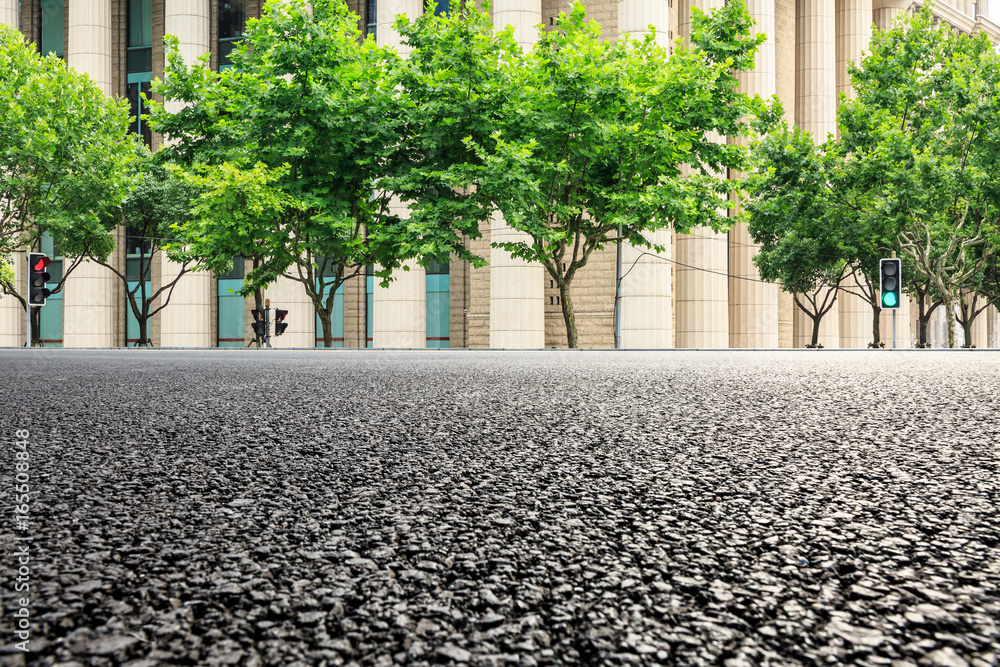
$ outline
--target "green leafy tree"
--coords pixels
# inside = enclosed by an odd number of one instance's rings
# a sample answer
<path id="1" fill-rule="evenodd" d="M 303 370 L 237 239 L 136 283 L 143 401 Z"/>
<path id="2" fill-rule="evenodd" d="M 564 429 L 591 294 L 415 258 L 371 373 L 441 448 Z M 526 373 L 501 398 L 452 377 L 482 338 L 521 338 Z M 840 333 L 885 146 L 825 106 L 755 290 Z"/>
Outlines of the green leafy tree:
<path id="1" fill-rule="evenodd" d="M 395 26 L 411 53 L 398 63 L 398 80 L 404 102 L 401 107 L 405 130 L 400 137 L 403 158 L 398 171 L 385 180 L 386 185 L 407 202 L 409 210 L 407 229 L 419 231 L 420 237 L 405 242 L 411 243 L 431 234 L 446 234 L 439 244 L 449 248 L 456 233 L 466 238 L 480 237 L 479 225 L 488 219 L 490 211 L 470 188 L 450 187 L 454 165 L 468 165 L 482 169 L 484 164 L 474 147 L 491 141 L 517 103 L 515 72 L 523 63 L 523 54 L 513 38 L 511 28 L 495 34 L 488 5 L 462 4 L 444 14 L 436 13 L 432 2 L 422 15 L 411 21 L 405 16 L 399 18 Z M 477 267 L 486 263 L 483 259 L 464 251 L 464 246 L 457 254 Z M 447 256 L 434 258 L 446 262 Z"/>
<path id="2" fill-rule="evenodd" d="M 823 318 L 836 304 L 840 283 L 851 270 L 847 267 L 853 252 L 847 247 L 853 238 L 849 229 L 856 218 L 831 186 L 842 163 L 837 154 L 814 144 L 810 134 L 797 128 L 783 128 L 753 145 L 757 170 L 746 179 L 747 198 L 744 203 L 748 218 L 748 231 L 760 248 L 754 260 L 762 279 L 779 283 L 784 290 L 792 294 L 796 304 L 813 322 L 810 347 L 817 347 L 820 326 Z"/>
<path id="3" fill-rule="evenodd" d="M 851 187 L 868 191 L 872 204 L 868 214 L 885 218 L 898 230 L 898 243 L 918 275 L 929 281 L 940 296 L 947 314 L 949 346 L 955 347 L 955 303 L 959 290 L 968 288 L 996 250 L 985 245 L 996 226 L 1000 207 L 1000 116 L 1000 58 L 984 33 L 972 36 L 935 25 L 929 4 L 909 19 L 873 37 L 870 54 L 850 70 L 857 98 L 843 101 L 839 113 L 842 142 L 858 177 Z"/>
<path id="4" fill-rule="evenodd" d="M 234 67 L 217 75 L 208 71 L 205 59 L 193 67 L 184 67 L 172 43 L 164 82 L 154 83 L 154 92 L 189 105 L 174 115 L 154 103 L 150 126 L 172 141 L 165 153 L 206 180 L 203 199 L 221 198 L 198 209 L 216 212 L 177 230 L 193 250 L 211 251 L 199 258 L 202 266 L 216 266 L 231 261 L 234 254 L 257 258 L 245 279 L 243 293 L 248 296 L 283 275 L 302 284 L 320 318 L 325 346 L 332 346 L 331 318 L 335 291 L 348 279 L 363 275 L 369 265 L 386 283 L 408 258 L 447 257 L 450 252 L 466 253 L 461 235 L 447 227 L 410 223 L 400 213 L 382 179 L 398 172 L 404 150 L 403 96 L 397 85 L 398 57 L 394 52 L 360 36 L 357 19 L 342 0 L 292 1 L 266 4 L 261 20 L 249 21 L 244 38 L 232 56 Z M 261 206 L 274 204 L 251 217 L 220 204 L 249 195 Z M 243 172 L 259 170 L 251 181 L 241 181 L 236 172 L 211 173 L 223 164 Z M 257 254 L 244 254 L 248 243 L 258 248 Z M 198 239 L 206 234 L 216 238 L 210 244 Z"/>
<path id="5" fill-rule="evenodd" d="M 711 141 L 710 132 L 735 137 L 748 132 L 748 120 L 770 115 L 764 101 L 740 94 L 734 72 L 751 68 L 757 46 L 764 37 L 749 37 L 750 18 L 742 2 L 732 2 L 709 17 L 695 11 L 691 49 L 678 49 L 672 57 L 651 39 L 620 39 L 612 44 L 601 39 L 599 25 L 586 19 L 584 7 L 577 2 L 569 14 L 560 14 L 556 30 L 540 30 L 538 44 L 523 58 L 508 52 L 497 64 L 506 68 L 496 81 L 509 80 L 506 103 L 500 108 L 492 134 L 470 132 L 464 139 L 473 157 L 466 155 L 440 170 L 441 182 L 468 194 L 485 215 L 498 210 L 513 229 L 526 233 L 531 241 L 498 244 L 513 255 L 543 265 L 559 289 L 569 347 L 579 346 L 571 290 L 573 280 L 595 252 L 621 237 L 638 246 L 652 247 L 643 234 L 669 226 L 683 233 L 701 224 L 720 231 L 727 228 L 726 208 L 733 184 L 712 174 L 747 169 L 748 157 L 745 147 Z M 429 216 L 436 203 L 418 198 L 413 209 Z M 692 165 L 691 177 L 681 178 L 683 164 Z"/>
<path id="6" fill-rule="evenodd" d="M 15 283 L 12 269 L 13 253 L 22 249 L 38 249 L 42 234 L 50 234 L 65 260 L 62 278 L 52 291 L 61 291 L 69 274 L 87 257 L 106 259 L 114 249 L 114 222 L 107 214 L 119 205 L 125 195 L 134 152 L 132 140 L 128 138 L 129 115 L 126 102 L 106 97 L 88 77 L 66 67 L 64 62 L 55 56 L 40 57 L 18 32 L 0 24 L 0 290 L 26 305 L 26 300 Z M 33 331 L 38 345 L 38 308 L 33 308 Z"/>
<path id="7" fill-rule="evenodd" d="M 175 287 L 183 276 L 190 271 L 191 260 L 180 252 L 164 252 L 167 247 L 173 247 L 174 227 L 184 223 L 190 216 L 191 202 L 197 192 L 165 167 L 155 161 L 146 146 L 138 146 L 136 168 L 124 201 L 109 214 L 109 225 L 122 225 L 135 243 L 137 256 L 127 260 L 125 268 L 97 254 L 90 255 L 91 259 L 104 266 L 120 280 L 130 308 L 138 324 L 138 346 L 152 345 L 147 325 L 151 318 L 168 306 Z M 169 279 L 161 282 L 154 290 L 147 288 L 147 282 L 151 281 L 153 261 L 179 260 L 179 266 Z M 129 269 L 129 262 L 133 264 L 134 274 Z"/>

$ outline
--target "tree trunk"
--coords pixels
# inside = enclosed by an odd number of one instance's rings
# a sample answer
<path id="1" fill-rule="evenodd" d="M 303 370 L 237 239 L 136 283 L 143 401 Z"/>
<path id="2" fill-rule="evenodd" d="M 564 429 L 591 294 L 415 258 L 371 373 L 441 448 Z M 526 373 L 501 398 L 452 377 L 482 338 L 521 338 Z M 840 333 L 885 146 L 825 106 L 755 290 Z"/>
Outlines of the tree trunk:
<path id="1" fill-rule="evenodd" d="M 818 344 L 818 340 L 819 330 L 822 318 L 822 316 L 812 316 L 813 324 L 813 328 L 811 342 L 811 347 L 816 348 Z"/>
<path id="2" fill-rule="evenodd" d="M 42 342 L 40 328 L 40 307 L 30 307 L 30 311 L 32 332 L 32 347 L 44 347 L 44 343 Z"/>
<path id="3" fill-rule="evenodd" d="M 148 335 L 147 337 L 148 321 L 148 317 L 139 317 L 138 319 L 139 333 L 139 339 L 137 342 L 137 346 L 142 347 L 147 347 Z"/>
<path id="4" fill-rule="evenodd" d="M 578 348 L 578 338 L 574 312 L 569 289 L 569 284 L 564 281 L 560 281 L 559 287 L 562 310 L 567 331 L 567 342 L 569 348 Z"/>
<path id="5" fill-rule="evenodd" d="M 944 303 L 946 310 L 948 341 L 948 347 L 953 350 L 956 346 L 956 338 L 955 319 L 954 304 L 950 293 L 945 292 Z"/>
<path id="6" fill-rule="evenodd" d="M 927 348 L 927 327 L 929 320 L 929 314 L 926 310 L 925 303 L 926 293 L 920 292 L 917 300 L 918 308 L 918 348 Z"/>
<path id="7" fill-rule="evenodd" d="M 324 308 L 317 307 L 316 311 L 319 318 L 322 330 L 324 347 L 327 348 L 332 348 L 333 339 L 332 332 L 331 311 Z"/>
<path id="8" fill-rule="evenodd" d="M 873 312 L 873 347 L 877 349 L 880 347 L 881 340 L 880 333 L 880 314 L 882 309 L 874 303 L 872 304 Z"/>
<path id="9" fill-rule="evenodd" d="M 263 293 L 261 289 L 256 289 L 253 294 L 254 298 L 254 308 L 263 313 Z M 263 337 L 255 334 L 255 338 L 254 339 L 258 347 L 262 346 L 264 341 Z M 258 263 L 255 259 L 254 268 L 257 268 Z"/>

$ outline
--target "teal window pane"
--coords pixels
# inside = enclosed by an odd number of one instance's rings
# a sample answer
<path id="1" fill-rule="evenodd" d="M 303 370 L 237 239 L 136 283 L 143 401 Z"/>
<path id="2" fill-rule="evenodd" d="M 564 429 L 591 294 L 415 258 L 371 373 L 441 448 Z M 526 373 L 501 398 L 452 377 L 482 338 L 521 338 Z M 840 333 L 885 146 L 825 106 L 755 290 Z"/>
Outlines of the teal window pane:
<path id="1" fill-rule="evenodd" d="M 40 50 L 43 55 L 54 53 L 60 58 L 64 57 L 63 41 L 64 37 L 64 0 L 40 0 L 40 12 L 41 16 L 39 42 Z"/>
<path id="2" fill-rule="evenodd" d="M 446 273 L 428 274 L 426 276 L 426 348 L 446 348 L 450 347 L 449 330 L 449 275 Z"/>
<path id="3" fill-rule="evenodd" d="M 244 298 L 237 293 L 243 286 L 243 279 L 220 279 L 218 281 L 218 347 L 243 347 L 245 331 L 245 305 Z"/>
<path id="4" fill-rule="evenodd" d="M 48 269 L 50 276 L 49 288 L 54 289 L 62 279 L 63 261 L 52 236 L 47 231 L 41 235 L 39 246 L 40 246 L 40 251 L 48 256 L 52 261 Z"/>
<path id="5" fill-rule="evenodd" d="M 127 295 L 125 297 L 126 301 L 125 305 L 126 315 L 126 345 L 136 345 L 139 341 L 139 324 Z M 134 297 L 138 306 L 142 308 L 142 289 L 139 285 L 139 281 L 130 281 L 127 288 L 130 293 L 135 289 Z M 145 281 L 145 292 L 148 297 L 151 293 L 151 281 Z M 151 333 L 147 330 L 147 336 Z M 147 320 L 147 327 L 150 325 Z"/>
<path id="6" fill-rule="evenodd" d="M 128 48 L 151 48 L 153 43 L 152 30 L 152 0 L 129 0 L 128 7 Z"/>
<path id="7" fill-rule="evenodd" d="M 366 278 L 366 347 L 370 348 L 373 347 L 373 319 L 374 291 L 374 276 L 368 275 Z"/>
<path id="8" fill-rule="evenodd" d="M 45 305 L 39 308 L 39 337 L 45 347 L 63 347 L 63 294 L 59 292 L 48 297 Z M 48 283 L 49 287 L 54 288 L 55 283 Z"/>
<path id="9" fill-rule="evenodd" d="M 332 347 L 337 348 L 344 348 L 344 304 L 345 286 L 342 284 L 338 289 L 334 297 L 333 311 L 331 318 L 333 341 Z M 322 324 L 318 313 L 315 318 L 315 347 L 324 347 Z M 331 285 L 328 285 L 324 291 L 324 299 L 328 296 Z"/>

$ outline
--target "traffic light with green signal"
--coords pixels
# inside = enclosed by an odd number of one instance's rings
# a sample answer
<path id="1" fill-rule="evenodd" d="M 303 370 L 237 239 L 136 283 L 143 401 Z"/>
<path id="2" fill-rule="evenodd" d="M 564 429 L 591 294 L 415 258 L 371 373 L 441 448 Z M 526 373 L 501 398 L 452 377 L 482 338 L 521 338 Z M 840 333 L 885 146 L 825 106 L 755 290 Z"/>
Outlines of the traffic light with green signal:
<path id="1" fill-rule="evenodd" d="M 46 271 L 52 260 L 43 253 L 29 253 L 28 261 L 29 268 L 28 300 L 30 306 L 41 306 L 45 305 L 47 297 L 52 293 L 46 286 L 52 276 Z"/>
<path id="2" fill-rule="evenodd" d="M 882 309 L 896 309 L 900 307 L 902 297 L 901 264 L 901 260 L 897 258 L 885 258 L 880 260 L 880 284 L 881 298 L 880 303 Z"/>

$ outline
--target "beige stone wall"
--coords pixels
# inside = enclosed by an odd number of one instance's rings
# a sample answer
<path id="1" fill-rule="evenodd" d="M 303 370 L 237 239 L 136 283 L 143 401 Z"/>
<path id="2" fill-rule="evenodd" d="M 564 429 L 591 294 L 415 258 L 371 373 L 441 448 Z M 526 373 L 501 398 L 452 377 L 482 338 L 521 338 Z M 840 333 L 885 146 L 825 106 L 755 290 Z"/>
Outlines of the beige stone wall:
<path id="1" fill-rule="evenodd" d="M 456 255 L 452 255 L 449 268 L 449 347 L 456 348 L 468 347 L 467 336 L 467 322 L 466 313 L 468 312 L 470 291 L 469 286 L 469 263 L 458 260 Z"/>
<path id="2" fill-rule="evenodd" d="M 367 306 L 366 277 L 363 273 L 346 281 L 344 285 L 344 348 L 366 348 L 366 312 Z"/>
<path id="3" fill-rule="evenodd" d="M 616 251 L 613 242 L 603 250 L 594 251 L 587 265 L 578 271 L 571 285 L 570 294 L 573 302 L 580 348 L 613 347 L 614 340 L 613 319 Z M 545 287 L 546 336 L 545 347 L 567 347 L 566 328 L 559 293 L 551 278 L 547 276 Z"/>
<path id="4" fill-rule="evenodd" d="M 474 268 L 469 266 L 467 273 L 468 286 L 467 307 L 465 330 L 467 338 L 467 346 L 471 348 L 488 348 L 490 344 L 490 310 L 491 276 L 490 267 Z M 488 225 L 482 225 L 482 237 L 468 241 L 469 251 L 487 260 L 491 253 L 491 233 Z M 545 300 L 549 299 L 546 292 Z"/>

